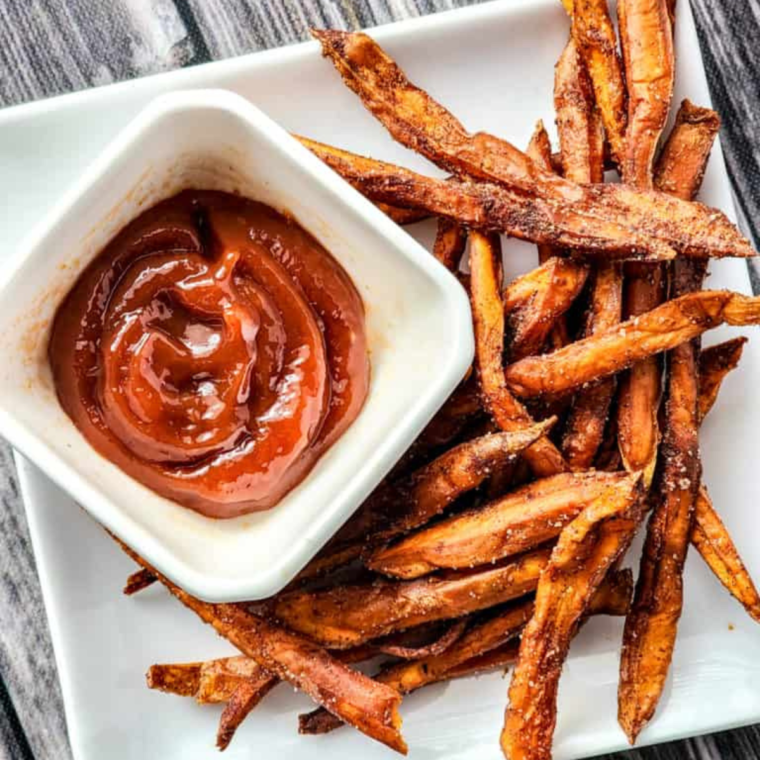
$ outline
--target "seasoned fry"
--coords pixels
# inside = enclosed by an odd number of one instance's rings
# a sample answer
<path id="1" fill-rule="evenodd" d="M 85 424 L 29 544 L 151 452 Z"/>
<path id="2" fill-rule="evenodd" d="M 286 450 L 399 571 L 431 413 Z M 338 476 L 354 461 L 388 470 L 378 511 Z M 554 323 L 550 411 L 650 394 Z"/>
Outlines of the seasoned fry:
<path id="1" fill-rule="evenodd" d="M 418 222 L 428 218 L 429 214 L 424 210 L 400 207 L 381 202 L 377 202 L 375 205 L 395 222 L 400 225 L 406 225 Z"/>
<path id="2" fill-rule="evenodd" d="M 724 586 L 745 608 L 748 613 L 755 621 L 760 622 L 760 596 L 747 570 L 729 533 L 714 508 L 706 489 L 702 486 L 699 491 L 696 501 L 694 520 L 691 535 L 691 541 L 716 577 Z"/>
<path id="3" fill-rule="evenodd" d="M 548 550 L 541 549 L 506 563 L 487 568 L 412 581 L 379 581 L 372 584 L 349 585 L 311 592 L 291 592 L 272 599 L 270 613 L 290 629 L 296 631 L 325 646 L 336 649 L 347 648 L 394 632 L 437 620 L 452 619 L 514 599 L 531 592 L 535 587 L 540 573 L 548 559 Z"/>
<path id="4" fill-rule="evenodd" d="M 440 654 L 448 649 L 460 639 L 466 628 L 468 622 L 464 617 L 450 623 L 439 637 L 426 643 L 413 646 L 407 646 L 400 642 L 396 643 L 393 639 L 402 639 L 408 634 L 414 633 L 414 629 L 386 639 L 381 639 L 374 643 L 375 650 L 380 653 L 406 660 L 416 660 Z M 429 626 L 422 626 L 423 630 Z"/>
<path id="5" fill-rule="evenodd" d="M 283 629 L 260 617 L 231 604 L 214 604 L 201 601 L 186 593 L 148 565 L 143 559 L 123 543 L 119 542 L 123 549 L 134 561 L 150 570 L 173 595 L 246 655 L 253 659 L 270 673 L 288 681 L 349 724 L 376 740 L 403 754 L 406 750 L 406 745 L 400 733 L 401 720 L 398 714 L 400 696 L 394 690 L 373 681 L 362 674 L 345 666 L 317 645 Z"/>
<path id="6" fill-rule="evenodd" d="M 529 290 L 522 284 L 516 285 L 516 279 L 505 292 L 504 305 L 505 309 L 508 355 L 512 361 L 540 352 L 557 322 L 572 305 L 585 283 L 588 273 L 588 267 L 570 259 L 556 257 L 547 260 L 545 264 L 517 280 L 531 279 L 534 291 L 518 307 L 510 308 L 514 290 Z"/>
<path id="7" fill-rule="evenodd" d="M 551 145 L 548 134 L 543 123 L 540 119 L 537 123 L 526 150 L 526 155 L 536 164 L 547 171 L 554 171 L 552 160 L 552 152 Z M 557 254 L 553 246 L 546 244 L 539 244 L 538 247 L 539 264 L 543 264 L 550 258 Z"/>
<path id="8" fill-rule="evenodd" d="M 628 121 L 620 170 L 624 181 L 641 188 L 653 188 L 653 163 L 657 144 L 667 119 L 673 92 L 675 69 L 672 30 L 666 0 L 618 0 L 617 8 L 628 95 Z"/>
<path id="9" fill-rule="evenodd" d="M 374 677 L 379 681 L 393 687 L 403 695 L 433 683 L 473 674 L 486 669 L 486 663 L 504 664 L 503 652 L 518 635 L 533 613 L 534 607 L 533 599 L 512 604 L 472 626 L 464 636 L 444 653 L 413 662 L 401 663 L 384 668 Z M 588 614 L 624 615 L 629 608 L 633 584 L 630 569 L 611 573 L 604 581 L 592 599 Z M 311 713 L 299 717 L 299 732 L 304 733 L 327 733 L 343 724 L 320 707 Z M 485 659 L 488 654 L 498 652 L 498 659 Z M 509 649 L 516 657 L 517 649 Z"/>
<path id="10" fill-rule="evenodd" d="M 498 184 L 516 193 L 533 208 L 533 222 L 539 199 L 550 203 L 553 209 L 561 210 L 561 222 L 566 226 L 574 216 L 588 240 L 569 245 L 591 251 L 602 246 L 613 250 L 625 241 L 636 241 L 639 248 L 667 259 L 669 246 L 687 256 L 751 255 L 751 246 L 720 212 L 658 193 L 637 191 L 622 185 L 580 186 L 544 171 L 511 144 L 486 133 L 470 135 L 451 113 L 410 82 L 398 67 L 366 34 L 316 30 L 314 34 L 322 44 L 324 55 L 330 58 L 349 86 L 398 141 L 458 176 L 469 176 Z M 532 242 L 554 242 L 565 245 L 563 239 L 545 240 L 531 232 Z M 625 239 L 618 236 L 618 227 L 628 227 Z M 413 206 L 399 194 L 396 203 Z"/>
<path id="11" fill-rule="evenodd" d="M 610 15 L 607 0 L 576 0 L 568 10 L 572 19 L 572 35 L 590 77 L 612 155 L 617 164 L 621 164 L 625 149 L 624 139 L 627 120 L 626 101 L 626 92 L 617 45 L 617 39 Z"/>
<path id="12" fill-rule="evenodd" d="M 200 676 L 198 689 L 195 695 L 196 701 L 201 704 L 227 702 L 242 683 L 247 682 L 267 690 L 276 684 L 280 680 L 265 671 L 256 661 L 241 655 L 204 662 L 201 666 Z"/>
<path id="13" fill-rule="evenodd" d="M 698 410 L 700 422 L 705 418 L 716 401 L 721 385 L 727 374 L 737 367 L 741 357 L 744 345 L 748 340 L 744 337 L 738 337 L 712 347 L 701 350 L 699 358 L 699 391 Z"/>
<path id="14" fill-rule="evenodd" d="M 142 568 L 129 575 L 123 589 L 123 594 L 130 596 L 135 594 L 143 590 L 156 582 L 156 577 L 146 569 Z"/>
<path id="15" fill-rule="evenodd" d="M 573 474 L 565 473 L 531 483 L 494 502 L 440 522 L 372 555 L 367 563 L 372 570 L 403 579 L 417 578 L 440 569 L 459 569 L 481 565 L 534 548 L 558 536 L 564 526 L 573 520 L 583 508 L 597 500 L 611 500 L 627 482 L 627 475 L 611 473 L 587 472 Z"/>
<path id="16" fill-rule="evenodd" d="M 544 436 L 556 420 L 551 418 L 522 429 L 485 435 L 462 443 L 400 481 L 382 486 L 370 497 L 353 517 L 306 569 L 301 575 L 302 579 L 314 576 L 357 559 L 392 539 L 424 524 L 441 513 L 462 494 L 477 487 L 487 479 L 493 471 L 516 460 L 517 456 Z"/>
<path id="17" fill-rule="evenodd" d="M 438 221 L 437 233 L 433 249 L 433 255 L 438 261 L 451 271 L 455 271 L 466 248 L 467 236 L 465 228 L 455 221 L 441 217 Z"/>
<path id="18" fill-rule="evenodd" d="M 528 357 L 507 367 L 505 374 L 507 386 L 517 397 L 528 398 L 548 394 L 561 394 L 620 371 L 643 358 L 671 349 L 721 324 L 740 326 L 760 323 L 760 299 L 726 291 L 704 291 L 686 295 L 667 302 L 646 314 L 574 343 L 553 353 L 535 357 Z"/>
<path id="19" fill-rule="evenodd" d="M 698 436 L 699 422 L 698 344 L 691 341 L 674 347 L 668 358 L 669 369 L 664 417 L 664 434 L 659 475 L 659 497 L 649 524 L 632 613 L 628 616 L 624 630 L 618 712 L 620 723 L 632 744 L 656 710 L 672 657 L 683 602 L 682 574 L 690 539 L 701 472 Z M 689 104 L 681 112 L 664 151 L 665 160 L 670 168 L 659 173 L 661 181 L 669 182 L 672 192 L 684 197 L 697 191 L 719 123 L 707 110 L 704 118 L 691 119 L 700 110 Z M 680 260 L 674 263 L 672 293 L 676 297 L 700 290 L 705 268 L 694 261 Z M 688 158 L 682 166 L 676 159 L 686 153 Z"/>
<path id="20" fill-rule="evenodd" d="M 588 76 L 573 43 L 569 43 L 557 67 L 555 77 L 555 105 L 563 166 L 566 178 L 582 183 L 602 182 L 604 173 L 604 138 Z M 616 384 L 612 377 L 579 392 L 568 414 L 561 449 L 572 470 L 586 469 L 591 465 L 601 442 Z M 595 270 L 585 335 L 589 337 L 621 322 L 622 272 L 619 266 L 611 262 L 601 263 Z M 605 17 L 608 21 L 606 1 L 602 4 L 580 3 L 579 10 L 593 22 L 603 24 Z M 583 19 L 573 25 L 584 24 Z"/>
<path id="21" fill-rule="evenodd" d="M 655 187 L 664 192 L 686 199 L 694 198 L 700 188 L 711 150 L 720 128 L 720 118 L 714 110 L 694 105 L 690 100 L 686 99 L 681 103 L 673 129 L 661 152 L 656 165 L 654 177 Z"/>
<path id="22" fill-rule="evenodd" d="M 216 741 L 217 748 L 222 751 L 228 747 L 235 733 L 242 722 L 279 681 L 262 671 L 262 673 L 257 680 L 247 680 L 240 684 L 232 694 L 220 717 Z"/>
<path id="23" fill-rule="evenodd" d="M 149 688 L 182 696 L 195 696 L 200 688 L 201 678 L 201 670 L 203 663 L 199 662 L 171 664 L 161 664 L 151 666 L 146 675 L 146 681 Z"/>
<path id="24" fill-rule="evenodd" d="M 402 203 L 435 216 L 446 217 L 473 228 L 499 232 L 533 242 L 584 249 L 588 255 L 599 254 L 622 259 L 667 260 L 675 255 L 669 240 L 678 230 L 665 219 L 665 236 L 638 232 L 626 220 L 633 211 L 628 207 L 614 220 L 615 211 L 601 209 L 602 222 L 597 220 L 596 210 L 591 223 L 586 212 L 568 203 L 559 211 L 551 200 L 485 182 L 454 182 L 426 177 L 401 167 L 361 156 L 304 138 L 298 138 L 316 155 L 360 192 L 374 201 Z M 706 210 L 699 208 L 695 211 L 681 208 L 671 212 L 689 218 L 682 224 L 695 224 L 696 235 L 680 233 L 678 245 L 685 255 L 725 255 L 746 256 L 753 255 L 746 241 L 740 241 L 719 217 L 711 230 L 706 229 Z M 658 211 L 651 198 L 635 196 L 624 202 L 638 204 L 637 217 L 645 216 L 649 227 L 654 228 Z M 627 194 L 620 189 L 621 198 Z"/>
<path id="25" fill-rule="evenodd" d="M 556 700 L 559 677 L 572 640 L 595 592 L 610 569 L 628 547 L 640 521 L 643 509 L 641 474 L 629 476 L 613 498 L 595 500 L 564 529 L 538 584 L 534 614 L 523 632 L 518 659 L 509 690 L 509 703 L 500 742 L 505 756 L 511 760 L 548 760 L 551 756 L 552 737 L 556 720 Z"/>
<path id="26" fill-rule="evenodd" d="M 471 298 L 476 344 L 476 365 L 483 394 L 488 409 L 502 430 L 511 430 L 531 424 L 532 420 L 527 411 L 512 395 L 505 386 L 502 362 L 504 348 L 505 320 L 500 294 L 499 248 L 498 241 L 473 231 L 470 237 Z M 546 476 L 567 470 L 560 453 L 545 435 L 525 451 L 525 458 L 537 476 Z"/>
<path id="27" fill-rule="evenodd" d="M 555 69 L 554 102 L 557 115 L 557 127 L 561 150 L 560 154 L 565 178 L 583 184 L 604 182 L 604 133 L 601 119 L 596 107 L 591 82 L 579 55 L 575 41 L 571 38 L 560 57 Z"/>

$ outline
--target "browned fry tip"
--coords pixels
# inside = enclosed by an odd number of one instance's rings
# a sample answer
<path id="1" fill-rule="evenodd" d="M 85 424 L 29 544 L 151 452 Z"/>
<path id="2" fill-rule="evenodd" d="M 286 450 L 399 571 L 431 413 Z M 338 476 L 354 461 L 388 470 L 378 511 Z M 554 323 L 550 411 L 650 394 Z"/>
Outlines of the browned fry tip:
<path id="1" fill-rule="evenodd" d="M 747 337 L 738 337 L 722 343 L 700 351 L 699 362 L 699 404 L 698 408 L 700 421 L 705 418 L 715 403 L 722 384 L 727 374 L 737 367 L 742 355 L 744 345 L 747 341 Z"/>

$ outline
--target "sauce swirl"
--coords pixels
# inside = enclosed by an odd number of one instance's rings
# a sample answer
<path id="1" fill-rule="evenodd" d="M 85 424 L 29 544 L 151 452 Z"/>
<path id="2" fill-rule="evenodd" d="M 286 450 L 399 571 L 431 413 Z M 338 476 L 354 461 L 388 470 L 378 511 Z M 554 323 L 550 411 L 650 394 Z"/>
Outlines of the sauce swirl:
<path id="1" fill-rule="evenodd" d="M 368 391 L 369 369 L 362 300 L 342 266 L 296 222 L 260 203 L 217 191 L 186 191 L 151 208 L 125 227 L 85 270 L 55 315 L 48 352 L 58 397 L 63 408 L 94 448 L 142 483 L 161 494 L 210 517 L 227 518 L 272 507 L 308 474 L 319 456 L 346 430 L 360 412 Z"/>

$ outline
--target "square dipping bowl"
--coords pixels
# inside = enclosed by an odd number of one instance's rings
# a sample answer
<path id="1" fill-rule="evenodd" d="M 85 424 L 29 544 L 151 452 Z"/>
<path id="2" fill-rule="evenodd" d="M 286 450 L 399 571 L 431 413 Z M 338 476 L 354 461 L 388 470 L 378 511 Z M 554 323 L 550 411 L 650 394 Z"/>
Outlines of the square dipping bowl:
<path id="1" fill-rule="evenodd" d="M 392 467 L 466 373 L 474 354 L 470 309 L 463 287 L 426 250 L 246 99 L 224 90 L 169 93 L 152 102 L 110 145 L 23 244 L 0 275 L 0 432 L 95 518 L 186 591 L 208 601 L 235 601 L 265 598 L 283 588 L 343 524 Z M 363 410 L 342 437 L 320 458 L 310 474 L 273 509 L 227 520 L 209 519 L 149 490 L 95 451 L 69 419 L 58 402 L 47 357 L 50 328 L 56 310 L 83 270 L 127 223 L 154 204 L 188 188 L 227 191 L 257 200 L 289 215 L 317 239 L 347 270 L 364 300 L 371 367 L 370 390 Z"/>

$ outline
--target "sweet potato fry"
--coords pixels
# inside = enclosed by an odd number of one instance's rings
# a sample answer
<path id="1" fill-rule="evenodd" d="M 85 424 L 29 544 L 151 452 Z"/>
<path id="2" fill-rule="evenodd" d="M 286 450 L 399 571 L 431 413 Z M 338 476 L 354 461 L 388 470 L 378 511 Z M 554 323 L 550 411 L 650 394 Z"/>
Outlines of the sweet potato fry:
<path id="1" fill-rule="evenodd" d="M 600 116 L 597 110 L 590 79 L 579 55 L 575 40 L 571 38 L 559 59 L 555 69 L 554 99 L 564 176 L 571 181 L 583 184 L 604 182 L 604 132 Z"/>
<path id="2" fill-rule="evenodd" d="M 549 354 L 523 359 L 507 367 L 505 374 L 507 386 L 517 397 L 528 398 L 548 394 L 561 394 L 620 371 L 643 358 L 671 349 L 721 324 L 740 326 L 760 323 L 760 299 L 726 291 L 700 291 L 666 302 L 652 311 Z"/>
<path id="3" fill-rule="evenodd" d="M 241 655 L 202 662 L 198 689 L 195 695 L 196 701 L 201 704 L 227 702 L 242 683 L 249 682 L 261 688 L 271 687 L 278 682 L 277 678 L 267 673 L 256 661 L 244 656 Z"/>
<path id="4" fill-rule="evenodd" d="M 706 489 L 702 485 L 697 498 L 691 536 L 691 541 L 716 577 L 724 586 L 745 608 L 748 613 L 755 621 L 760 622 L 760 596 L 750 576 L 728 531 L 715 510 Z"/>
<path id="5" fill-rule="evenodd" d="M 612 499 L 627 482 L 624 474 L 588 472 L 575 474 L 565 473 L 536 481 L 482 507 L 456 515 L 412 535 L 389 547 L 381 549 L 370 557 L 367 564 L 372 570 L 403 579 L 417 578 L 440 569 L 458 569 L 482 565 L 532 549 L 558 536 L 564 526 L 573 520 L 583 508 L 597 500 Z"/>
<path id="6" fill-rule="evenodd" d="M 617 45 L 617 39 L 610 15 L 607 0 L 576 0 L 569 11 L 572 21 L 572 35 L 589 74 L 612 155 L 616 163 L 620 164 L 624 153 L 624 137 L 627 120 L 626 101 L 626 92 Z"/>
<path id="7" fill-rule="evenodd" d="M 533 221 L 539 199 L 548 202 L 560 214 L 563 224 L 569 224 L 571 217 L 585 220 L 581 226 L 589 239 L 598 234 L 593 244 L 583 243 L 574 246 L 591 251 L 602 246 L 613 250 L 623 242 L 614 229 L 625 226 L 637 240 L 636 247 L 668 258 L 667 248 L 675 248 L 679 253 L 698 256 L 751 255 L 751 246 L 720 212 L 655 192 L 637 191 L 623 185 L 600 185 L 580 186 L 543 170 L 510 143 L 485 133 L 470 135 L 452 114 L 409 81 L 399 68 L 370 37 L 364 34 L 335 31 L 314 31 L 314 35 L 321 42 L 324 55 L 330 58 L 348 86 L 358 94 L 366 106 L 386 127 L 396 140 L 458 176 L 468 176 L 497 184 L 516 193 L 533 207 Z M 532 241 L 565 243 L 560 240 L 540 240 L 531 232 Z M 400 205 L 414 205 L 399 196 L 396 202 Z"/>
<path id="8" fill-rule="evenodd" d="M 123 589 L 123 593 L 128 596 L 133 595 L 143 590 L 156 582 L 156 577 L 146 569 L 142 568 L 129 575 Z"/>
<path id="9" fill-rule="evenodd" d="M 675 69 L 672 30 L 666 0 L 619 0 L 617 7 L 628 94 L 628 121 L 620 170 L 624 181 L 639 188 L 651 188 L 653 184 L 653 163 L 657 144 L 667 119 L 673 92 Z"/>
<path id="10" fill-rule="evenodd" d="M 638 232 L 625 222 L 627 214 L 633 213 L 630 208 L 620 213 L 618 222 L 613 219 L 615 212 L 601 209 L 602 221 L 589 222 L 588 214 L 568 204 L 560 210 L 549 200 L 490 183 L 453 182 L 430 178 L 400 167 L 303 138 L 298 138 L 316 155 L 360 192 L 375 202 L 396 202 L 441 217 L 447 217 L 469 227 L 502 233 L 539 244 L 543 243 L 584 249 L 588 255 L 601 254 L 622 259 L 666 260 L 674 257 L 674 249 L 667 240 L 679 231 L 674 225 L 659 236 Z M 695 224 L 703 227 L 697 236 L 679 233 L 679 245 L 687 256 L 727 255 L 746 256 L 753 255 L 747 243 L 729 239 L 732 234 L 720 218 L 711 232 L 705 228 L 705 209 L 697 209 Z M 644 215 L 653 229 L 655 208 L 644 209 L 651 198 L 634 196 L 632 202 L 640 206 L 636 216 Z M 690 218 L 695 214 L 681 207 L 676 213 Z M 722 243 L 717 244 L 716 235 L 726 236 Z M 716 245 L 712 248 L 707 247 L 708 239 Z"/>
<path id="11" fill-rule="evenodd" d="M 550 140 L 547 132 L 542 121 L 538 120 L 526 150 L 526 155 L 536 164 L 547 171 L 555 171 L 552 160 L 552 150 Z M 539 244 L 537 247 L 539 260 L 539 264 L 542 264 L 557 253 L 553 246 L 546 244 Z"/>
<path id="12" fill-rule="evenodd" d="M 197 661 L 192 663 L 157 664 L 150 667 L 146 675 L 146 681 L 149 688 L 182 696 L 195 696 L 200 688 L 202 663 Z"/>
<path id="13" fill-rule="evenodd" d="M 506 315 L 507 355 L 513 361 L 540 352 L 557 322 L 570 308 L 585 284 L 588 273 L 588 267 L 571 259 L 552 257 L 536 269 L 512 282 L 505 292 L 504 305 Z M 511 308 L 516 290 L 526 294 L 533 290 L 518 306 Z M 532 288 L 528 287 L 518 280 L 530 280 Z"/>
<path id="14" fill-rule="evenodd" d="M 744 337 L 738 337 L 706 349 L 701 350 L 699 360 L 699 392 L 698 409 L 700 422 L 706 417 L 716 400 L 723 381 L 728 373 L 735 369 L 741 358 L 744 345 L 748 340 Z"/>
<path id="15" fill-rule="evenodd" d="M 664 433 L 659 475 L 659 496 L 649 523 L 632 613 L 627 618 L 623 639 L 618 714 L 621 725 L 632 744 L 656 710 L 672 657 L 683 600 L 682 573 L 690 540 L 701 471 L 698 438 L 699 421 L 698 410 L 699 383 L 698 370 L 698 345 L 691 341 L 673 347 L 668 356 L 669 369 L 664 414 Z M 682 108 L 663 154 L 667 163 L 659 175 L 661 181 L 670 182 L 671 191 L 683 197 L 696 192 L 718 127 L 718 119 L 707 109 L 699 119 L 699 110 L 689 103 Z M 705 268 L 695 261 L 679 260 L 673 266 L 672 294 L 676 297 L 700 290 Z M 679 155 L 689 156 L 682 165 L 676 160 Z"/>
<path id="16" fill-rule="evenodd" d="M 500 742 L 505 756 L 511 760 L 549 760 L 556 717 L 556 700 L 559 677 L 572 640 L 595 592 L 610 569 L 628 547 L 640 521 L 643 509 L 641 474 L 628 476 L 614 498 L 600 499 L 593 502 L 572 522 L 564 528 L 538 585 L 534 613 L 522 635 L 518 659 L 509 690 L 509 701 Z"/>
<path id="17" fill-rule="evenodd" d="M 476 344 L 476 366 L 486 406 L 502 430 L 519 429 L 531 424 L 532 420 L 526 409 L 514 398 L 505 385 L 502 361 L 505 332 L 505 318 L 500 293 L 501 280 L 499 267 L 500 255 L 498 241 L 477 232 L 472 232 L 470 238 L 471 298 Z M 534 473 L 540 476 L 546 476 L 567 470 L 563 459 L 552 442 L 545 435 L 526 450 L 524 455 Z"/>
<path id="18" fill-rule="evenodd" d="M 380 581 L 370 584 L 349 585 L 311 592 L 290 591 L 273 599 L 269 608 L 270 613 L 283 624 L 325 646 L 336 649 L 348 648 L 393 632 L 430 622 L 455 618 L 517 598 L 532 591 L 548 558 L 548 550 L 541 549 L 506 563 L 486 568 L 412 581 Z"/>
<path id="19" fill-rule="evenodd" d="M 241 723 L 279 681 L 275 678 L 262 671 L 258 679 L 249 679 L 241 683 L 232 694 L 220 717 L 216 740 L 217 748 L 221 751 L 225 750 L 229 745 Z"/>
<path id="20" fill-rule="evenodd" d="M 406 753 L 406 745 L 400 733 L 401 720 L 398 714 L 400 696 L 392 689 L 376 682 L 341 663 L 319 646 L 277 626 L 265 619 L 231 604 L 211 604 L 192 597 L 159 573 L 131 549 L 117 540 L 125 552 L 137 563 L 150 570 L 173 595 L 246 655 L 254 660 L 271 674 L 288 681 L 349 724 L 376 740 L 401 753 Z"/>
<path id="21" fill-rule="evenodd" d="M 523 452 L 543 437 L 555 422 L 553 418 L 514 431 L 487 434 L 460 444 L 398 482 L 386 484 L 375 491 L 345 526 L 301 574 L 301 578 L 308 578 L 360 558 L 386 542 L 426 523 L 441 513 L 461 495 L 477 487 L 487 479 L 493 471 L 514 461 Z"/>
<path id="22" fill-rule="evenodd" d="M 402 226 L 415 223 L 423 220 L 429 218 L 429 214 L 424 210 L 409 208 L 404 208 L 381 202 L 377 202 L 375 205 L 395 222 Z"/>
<path id="23" fill-rule="evenodd" d="M 562 159 L 565 175 L 568 179 L 583 183 L 602 181 L 604 172 L 604 139 L 594 98 L 585 68 L 572 41 L 565 49 L 555 72 L 555 104 Z M 580 391 L 577 395 L 567 417 L 561 449 L 572 470 L 581 470 L 590 467 L 601 442 L 616 384 L 612 377 Z M 621 321 L 622 272 L 619 266 L 611 262 L 601 263 L 595 270 L 585 335 L 589 336 L 609 328 Z M 580 3 L 579 9 L 593 23 L 602 23 L 607 16 L 606 0 L 603 4 Z"/>
<path id="24" fill-rule="evenodd" d="M 511 654 L 510 662 L 517 656 L 517 649 L 511 645 L 532 615 L 534 608 L 533 599 L 509 605 L 480 621 L 475 621 L 465 635 L 444 653 L 413 662 L 401 663 L 384 668 L 375 676 L 376 680 L 391 686 L 401 693 L 406 694 L 433 683 L 473 674 L 505 664 L 503 652 L 509 646 Z M 624 615 L 629 608 L 633 584 L 630 569 L 610 573 L 594 596 L 588 609 L 589 614 Z M 299 733 L 327 733 L 343 724 L 324 709 L 320 708 L 306 715 L 299 716 Z M 492 652 L 496 656 L 486 659 Z"/>
<path id="25" fill-rule="evenodd" d="M 447 650 L 460 639 L 466 628 L 467 624 L 466 618 L 460 618 L 449 623 L 442 633 L 436 638 L 423 644 L 407 645 L 397 640 L 415 632 L 414 629 L 374 642 L 374 648 L 380 653 L 406 660 L 417 660 L 437 655 Z M 420 629 L 426 629 L 430 626 L 421 626 Z"/>
<path id="26" fill-rule="evenodd" d="M 465 228 L 457 222 L 443 217 L 438 220 L 437 232 L 433 250 L 434 257 L 449 270 L 455 271 L 466 248 L 467 236 Z"/>

